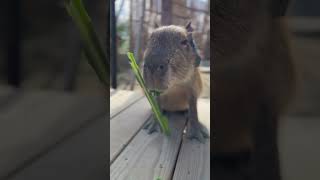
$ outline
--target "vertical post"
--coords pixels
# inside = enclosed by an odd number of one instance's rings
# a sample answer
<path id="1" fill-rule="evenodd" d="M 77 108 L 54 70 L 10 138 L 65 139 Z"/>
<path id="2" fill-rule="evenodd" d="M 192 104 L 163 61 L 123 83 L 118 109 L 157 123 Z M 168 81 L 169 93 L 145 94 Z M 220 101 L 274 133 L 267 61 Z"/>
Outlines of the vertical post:
<path id="1" fill-rule="evenodd" d="M 142 0 L 141 5 L 141 14 L 139 23 L 139 27 L 136 38 L 135 45 L 134 53 L 137 59 L 137 64 L 140 64 L 141 54 L 140 47 L 141 49 L 141 42 L 143 37 L 143 33 L 144 29 L 143 30 L 144 25 L 145 13 L 145 8 L 146 0 Z"/>
<path id="2" fill-rule="evenodd" d="M 106 0 L 106 57 L 107 55 L 106 59 L 107 57 L 106 61 L 108 61 L 108 59 L 110 56 L 110 28 L 111 30 L 110 23 L 111 25 L 110 19 L 111 21 L 110 14 L 110 1 L 108 0 Z M 108 64 L 108 63 L 109 62 L 105 63 Z"/>
<path id="3" fill-rule="evenodd" d="M 172 0 L 163 0 L 162 3 L 162 10 L 161 25 L 168 25 L 172 24 Z"/>
<path id="4" fill-rule="evenodd" d="M 20 23 L 21 17 L 20 12 L 21 4 L 20 0 L 7 0 L 7 24 L 7 35 L 6 39 L 7 47 L 7 78 L 8 84 L 13 86 L 16 87 L 20 87 L 21 81 L 21 40 Z"/>
<path id="5" fill-rule="evenodd" d="M 116 89 L 117 87 L 117 76 L 116 78 L 117 72 L 117 60 L 116 62 L 117 56 L 117 45 L 116 28 L 116 24 L 115 7 L 115 0 L 110 0 L 110 9 L 111 17 L 110 15 L 111 21 L 110 19 L 111 25 L 110 24 L 111 30 L 111 35 L 110 33 L 111 39 L 111 82 L 112 88 Z"/>
<path id="6" fill-rule="evenodd" d="M 141 53 L 140 49 L 141 47 L 141 41 L 143 37 L 143 33 L 144 29 L 143 28 L 145 16 L 145 8 L 146 0 L 142 0 L 141 5 L 141 14 L 140 18 L 139 25 L 136 37 L 135 38 L 134 55 L 136 56 L 137 60 L 137 64 L 140 65 Z M 132 75 L 132 79 L 131 81 L 130 90 L 133 90 L 135 85 L 135 77 L 133 73 Z"/>
<path id="7" fill-rule="evenodd" d="M 133 31 L 134 33 L 133 28 L 133 0 L 130 0 L 130 10 L 129 8 L 130 13 L 128 14 L 130 14 L 129 19 L 129 32 L 130 40 L 129 44 L 130 42 L 129 47 L 130 51 L 132 51 L 134 48 L 134 38 Z"/>

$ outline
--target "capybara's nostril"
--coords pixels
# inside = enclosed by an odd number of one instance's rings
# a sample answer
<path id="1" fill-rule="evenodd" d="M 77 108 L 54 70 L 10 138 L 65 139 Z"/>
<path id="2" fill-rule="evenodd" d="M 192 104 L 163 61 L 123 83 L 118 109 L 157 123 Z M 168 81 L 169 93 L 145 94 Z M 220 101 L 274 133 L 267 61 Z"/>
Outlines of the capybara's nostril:
<path id="1" fill-rule="evenodd" d="M 164 69 L 164 65 L 159 65 L 158 69 L 161 71 Z"/>
<path id="2" fill-rule="evenodd" d="M 166 68 L 167 69 L 165 64 L 159 64 L 156 69 L 157 69 L 158 72 L 161 73 L 161 74 L 166 72 Z"/>

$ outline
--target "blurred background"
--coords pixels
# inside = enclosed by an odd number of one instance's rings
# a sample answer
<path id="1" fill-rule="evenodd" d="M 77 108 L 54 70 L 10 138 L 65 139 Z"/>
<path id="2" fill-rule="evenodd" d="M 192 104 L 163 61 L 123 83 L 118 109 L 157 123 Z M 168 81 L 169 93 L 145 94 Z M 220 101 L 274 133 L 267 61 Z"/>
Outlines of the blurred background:
<path id="1" fill-rule="evenodd" d="M 0 176 L 0 180 L 65 179 L 107 179 L 106 165 L 108 157 L 109 123 L 106 116 L 108 111 L 105 92 L 95 73 L 86 60 L 81 58 L 81 45 L 78 30 L 64 8 L 65 0 L 2 0 L 0 7 Z M 92 18 L 94 26 L 105 48 L 108 23 L 107 5 L 105 0 L 83 0 L 86 8 Z"/>
<path id="2" fill-rule="evenodd" d="M 0 66 L 1 70 L 0 79 L 0 85 L 10 85 L 17 86 L 28 89 L 35 89 L 65 91 L 74 91 L 86 93 L 94 93 L 101 88 L 96 76 L 94 72 L 84 59 L 81 59 L 80 53 L 81 49 L 79 41 L 79 35 L 77 30 L 64 8 L 64 0 L 30 0 L 26 1 L 20 0 L 5 0 L 0 7 Z M 106 2 L 103 0 L 83 0 L 86 6 L 100 37 L 101 41 L 105 45 L 106 30 L 107 26 L 106 16 Z"/>
<path id="3" fill-rule="evenodd" d="M 194 38 L 198 46 L 200 54 L 202 58 L 202 63 L 200 69 L 203 79 L 205 88 L 202 96 L 209 97 L 210 83 L 210 78 L 209 74 L 210 70 L 210 0 L 116 0 L 114 5 L 115 9 L 113 16 L 115 20 L 115 24 L 111 22 L 111 30 L 114 25 L 116 33 L 111 33 L 111 38 L 115 38 L 116 44 L 111 42 L 111 46 L 117 51 L 110 51 L 118 55 L 116 56 L 111 56 L 111 70 L 112 88 L 130 90 L 136 90 L 138 87 L 135 82 L 135 78 L 131 72 L 131 69 L 128 62 L 127 52 L 134 52 L 138 63 L 141 63 L 142 55 L 145 49 L 146 43 L 149 36 L 154 29 L 154 24 L 156 23 L 160 25 L 170 25 L 172 24 L 182 26 L 186 25 L 190 20 L 194 29 Z"/>

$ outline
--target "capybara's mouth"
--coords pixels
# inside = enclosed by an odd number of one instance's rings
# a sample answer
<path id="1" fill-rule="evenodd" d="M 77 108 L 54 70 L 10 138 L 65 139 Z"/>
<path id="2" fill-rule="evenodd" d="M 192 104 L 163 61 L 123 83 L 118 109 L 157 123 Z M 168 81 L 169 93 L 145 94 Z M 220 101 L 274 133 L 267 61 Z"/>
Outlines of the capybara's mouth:
<path id="1" fill-rule="evenodd" d="M 153 88 L 149 90 L 154 91 L 161 93 L 163 92 L 168 88 L 164 89 L 166 88 L 159 89 L 161 88 Z"/>
<path id="2" fill-rule="evenodd" d="M 168 89 L 168 87 L 162 86 L 151 86 L 147 87 L 148 89 L 154 91 L 163 92 Z"/>
<path id="3" fill-rule="evenodd" d="M 164 85 L 164 84 L 157 81 L 153 81 L 149 82 L 151 81 L 146 81 L 146 86 L 149 90 L 162 92 L 168 89 L 168 86 Z"/>
<path id="4" fill-rule="evenodd" d="M 153 90 L 162 92 L 168 89 L 168 86 L 166 82 L 167 82 L 165 78 L 163 77 L 159 77 L 150 73 L 151 72 L 145 72 L 143 77 L 145 82 L 146 87 L 150 90 Z"/>

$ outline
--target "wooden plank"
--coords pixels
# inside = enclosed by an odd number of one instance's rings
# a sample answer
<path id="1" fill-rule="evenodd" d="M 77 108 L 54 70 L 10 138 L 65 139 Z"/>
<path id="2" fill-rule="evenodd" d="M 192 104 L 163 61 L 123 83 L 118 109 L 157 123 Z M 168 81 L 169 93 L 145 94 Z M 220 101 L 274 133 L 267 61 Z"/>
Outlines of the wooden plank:
<path id="1" fill-rule="evenodd" d="M 132 138 L 140 129 L 145 122 L 151 114 L 151 108 L 146 98 L 143 98 L 138 101 L 128 108 L 113 118 L 110 122 L 110 161 L 112 162 L 116 157 L 123 149 L 129 142 Z"/>
<path id="2" fill-rule="evenodd" d="M 31 180 L 35 179 L 52 180 L 86 180 L 93 179 L 104 180 L 108 179 L 109 175 L 106 170 L 106 166 L 108 157 L 108 146 L 106 132 L 108 131 L 107 126 L 108 122 L 105 116 L 92 122 L 86 127 L 73 136 L 67 139 L 62 143 L 56 146 L 53 150 L 18 173 L 7 180 Z"/>
<path id="3" fill-rule="evenodd" d="M 205 180 L 210 180 L 210 139 L 207 139 L 205 143 L 203 144 L 193 140 L 191 141 L 185 137 L 184 137 L 179 155 L 176 166 L 174 174 L 173 180 L 194 180 L 198 179 Z M 206 127 L 210 132 L 210 99 L 200 99 L 198 102 L 198 107 L 199 119 Z"/>
<path id="4" fill-rule="evenodd" d="M 117 91 L 110 99 L 110 119 L 111 119 L 120 112 L 132 105 L 133 103 L 137 101 L 143 97 L 143 95 L 140 91 L 138 92 L 130 91 L 126 91 L 120 90 L 122 91 Z"/>
<path id="5" fill-rule="evenodd" d="M 84 122 L 105 114 L 105 103 L 101 96 L 94 97 L 82 96 L 78 96 L 67 94 L 63 94 L 52 92 L 27 92 L 22 94 L 21 98 L 15 101 L 11 106 L 0 113 L 0 140 L 1 144 L 0 149 L 0 179 L 6 176 L 10 173 L 23 166 L 29 161 L 45 151 L 71 132 L 79 128 Z"/>
<path id="6" fill-rule="evenodd" d="M 158 177 L 161 177 L 161 180 L 166 180 L 171 179 L 173 172 L 174 167 L 181 142 L 186 119 L 184 115 L 175 113 L 171 113 L 169 116 L 169 121 L 171 129 L 171 137 L 166 137 L 165 135 L 158 133 L 154 133 L 150 135 L 144 130 L 141 130 L 133 140 L 112 164 L 110 168 L 110 179 L 125 180 L 153 180 Z"/>

